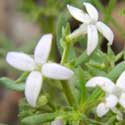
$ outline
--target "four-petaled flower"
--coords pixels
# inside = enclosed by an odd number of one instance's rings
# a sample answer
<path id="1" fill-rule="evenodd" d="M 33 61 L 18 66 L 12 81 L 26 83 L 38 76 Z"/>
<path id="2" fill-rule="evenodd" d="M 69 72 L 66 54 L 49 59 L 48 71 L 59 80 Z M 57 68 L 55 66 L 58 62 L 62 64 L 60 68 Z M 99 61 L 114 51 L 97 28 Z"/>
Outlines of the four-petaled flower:
<path id="1" fill-rule="evenodd" d="M 53 79 L 62 80 L 67 80 L 73 75 L 73 71 L 59 64 L 50 62 L 47 62 L 48 57 L 50 52 L 52 41 L 52 36 L 51 34 L 47 34 L 42 37 L 41 38 L 36 47 L 34 53 L 34 58 L 31 57 L 31 56 L 24 53 L 18 52 L 8 52 L 7 56 L 6 57 L 6 61 L 12 66 L 18 69 L 23 71 L 27 71 L 31 72 L 27 78 L 26 80 L 25 91 L 25 95 L 27 100 L 31 106 L 35 107 L 36 105 L 37 99 L 40 92 L 42 86 L 43 76 Z"/>
<path id="2" fill-rule="evenodd" d="M 96 77 L 95 77 L 91 79 L 87 82 L 86 87 L 94 87 L 99 86 L 106 94 L 105 93 L 106 97 L 105 95 L 105 101 L 101 103 L 97 106 L 97 115 L 100 117 L 104 116 L 110 109 L 115 113 L 117 114 L 117 118 L 118 120 L 122 120 L 122 113 L 118 110 L 116 106 L 117 106 L 118 102 L 125 110 L 125 70 L 120 76 L 117 81 L 115 85 L 110 79 L 100 76 Z"/>
<path id="3" fill-rule="evenodd" d="M 114 35 L 112 31 L 107 25 L 100 21 L 98 21 L 98 12 L 96 8 L 92 5 L 89 3 L 85 2 L 83 3 L 88 13 L 86 13 L 83 11 L 77 8 L 70 5 L 67 5 L 67 7 L 71 15 L 77 20 L 83 23 L 82 25 L 71 34 L 67 37 L 70 39 L 72 39 L 78 37 L 80 35 L 86 34 L 87 32 L 88 36 L 87 51 L 88 56 L 89 55 L 94 51 L 97 46 L 98 42 L 98 34 L 97 30 L 101 33 L 102 33 L 104 37 L 108 40 L 110 45 L 112 45 L 114 37 Z"/>

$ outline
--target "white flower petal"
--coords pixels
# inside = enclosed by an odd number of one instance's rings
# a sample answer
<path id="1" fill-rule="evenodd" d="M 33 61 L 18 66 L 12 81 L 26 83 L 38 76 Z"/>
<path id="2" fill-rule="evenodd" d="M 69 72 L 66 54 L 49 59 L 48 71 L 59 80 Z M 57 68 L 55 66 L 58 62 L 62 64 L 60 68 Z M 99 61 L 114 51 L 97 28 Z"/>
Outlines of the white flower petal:
<path id="1" fill-rule="evenodd" d="M 119 113 L 117 113 L 116 117 L 118 121 L 122 121 L 123 119 L 123 115 L 119 110 Z"/>
<path id="2" fill-rule="evenodd" d="M 42 70 L 43 75 L 49 78 L 62 80 L 66 80 L 70 79 L 70 77 L 74 74 L 73 71 L 59 64 L 53 63 L 47 63 L 43 65 Z"/>
<path id="3" fill-rule="evenodd" d="M 116 84 L 118 87 L 124 91 L 125 91 L 125 70 L 120 76 L 117 81 Z"/>
<path id="4" fill-rule="evenodd" d="M 51 48 L 52 40 L 52 34 L 47 34 L 43 36 L 42 36 L 37 45 L 35 49 L 34 55 L 35 59 L 36 62 L 40 64 L 42 64 L 46 62 L 48 58 Z"/>
<path id="5" fill-rule="evenodd" d="M 95 25 L 88 25 L 88 32 L 87 30 L 88 34 L 88 38 L 87 49 L 87 54 L 89 55 L 94 51 L 97 46 L 98 42 L 98 34 L 97 29 Z"/>
<path id="6" fill-rule="evenodd" d="M 112 108 L 116 106 L 118 102 L 118 98 L 114 95 L 108 95 L 106 98 L 106 106 L 110 108 Z"/>
<path id="7" fill-rule="evenodd" d="M 81 24 L 79 28 L 75 30 L 69 35 L 68 36 L 69 40 L 70 38 L 71 40 L 83 35 L 84 34 L 88 33 L 87 32 L 87 24 Z"/>
<path id="8" fill-rule="evenodd" d="M 120 97 L 119 102 L 124 109 L 125 107 L 125 93 L 122 93 Z"/>
<path id="9" fill-rule="evenodd" d="M 39 95 L 42 85 L 42 76 L 40 72 L 34 71 L 30 73 L 26 81 L 25 90 L 25 95 L 28 102 L 31 106 L 35 107 L 36 105 L 37 99 Z"/>
<path id="10" fill-rule="evenodd" d="M 117 120 L 122 121 L 123 119 L 123 114 L 115 107 L 111 109 L 113 110 L 112 111 L 117 114 L 116 115 Z"/>
<path id="11" fill-rule="evenodd" d="M 90 18 L 88 14 L 83 12 L 83 11 L 77 8 L 70 5 L 67 5 L 67 7 L 71 15 L 77 20 L 81 22 L 86 23 L 90 22 Z"/>
<path id="12" fill-rule="evenodd" d="M 108 106 L 107 108 L 105 104 L 106 103 L 100 103 L 97 107 L 96 112 L 99 117 L 103 117 L 109 110 Z"/>
<path id="13" fill-rule="evenodd" d="M 64 125 L 64 121 L 60 118 L 58 118 L 54 120 L 51 124 L 52 125 Z"/>
<path id="14" fill-rule="evenodd" d="M 28 55 L 20 52 L 8 52 L 6 58 L 7 63 L 14 67 L 14 68 L 25 71 L 31 71 L 35 68 L 35 64 L 33 59 Z"/>
<path id="15" fill-rule="evenodd" d="M 90 17 L 95 21 L 99 20 L 98 19 L 98 12 L 96 8 L 91 4 L 87 2 L 85 2 L 83 3 Z"/>
<path id="16" fill-rule="evenodd" d="M 112 45 L 114 39 L 114 35 L 112 31 L 107 25 L 102 22 L 97 22 L 96 25 L 98 29 L 109 42 L 110 45 Z"/>
<path id="17" fill-rule="evenodd" d="M 91 79 L 86 83 L 86 87 L 94 87 L 98 86 L 102 88 L 105 92 L 109 93 L 113 93 L 112 92 L 115 86 L 113 82 L 109 79 L 105 77 L 97 76 L 99 77 L 94 77 Z"/>

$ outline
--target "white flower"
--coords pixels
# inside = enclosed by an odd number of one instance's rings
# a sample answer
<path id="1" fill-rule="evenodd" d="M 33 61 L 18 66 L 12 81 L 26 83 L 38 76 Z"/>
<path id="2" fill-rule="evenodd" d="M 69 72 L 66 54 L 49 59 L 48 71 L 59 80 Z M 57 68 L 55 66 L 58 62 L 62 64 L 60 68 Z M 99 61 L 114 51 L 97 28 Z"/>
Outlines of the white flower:
<path id="1" fill-rule="evenodd" d="M 94 51 L 97 46 L 98 42 L 98 34 L 97 30 L 101 33 L 102 33 L 104 37 L 108 40 L 110 45 L 112 45 L 114 37 L 114 35 L 112 31 L 107 25 L 100 21 L 98 21 L 98 12 L 96 8 L 91 4 L 86 2 L 83 3 L 88 13 L 86 13 L 83 11 L 77 8 L 70 5 L 67 5 L 67 7 L 71 15 L 77 20 L 83 23 L 80 27 L 67 37 L 71 39 L 78 37 L 79 36 L 87 33 L 88 35 L 87 54 L 89 55 Z"/>
<path id="2" fill-rule="evenodd" d="M 97 107 L 97 115 L 100 117 L 104 116 L 110 109 L 115 113 L 117 114 L 117 118 L 118 120 L 122 120 L 123 118 L 121 117 L 123 117 L 121 112 L 116 108 L 117 104 L 120 104 L 125 110 L 125 70 L 120 76 L 117 81 L 115 85 L 110 79 L 104 77 L 98 76 L 99 77 L 95 77 L 91 79 L 87 82 L 86 87 L 94 87 L 99 86 L 106 94 L 105 98 L 105 102 L 100 103 Z"/>
<path id="3" fill-rule="evenodd" d="M 25 95 L 27 100 L 31 106 L 35 107 L 36 105 L 37 99 L 39 94 L 42 87 L 43 76 L 54 79 L 61 80 L 67 80 L 73 75 L 73 71 L 59 64 L 50 62 L 47 62 L 48 57 L 50 52 L 52 41 L 52 36 L 51 34 L 47 34 L 42 37 L 41 38 L 36 47 L 34 53 L 34 58 L 31 57 L 31 56 L 24 53 L 18 52 L 8 52 L 7 57 L 6 55 L 6 60 L 8 63 L 9 64 L 15 68 L 16 68 L 23 71 L 29 71 L 31 72 L 26 80 L 25 91 Z"/>

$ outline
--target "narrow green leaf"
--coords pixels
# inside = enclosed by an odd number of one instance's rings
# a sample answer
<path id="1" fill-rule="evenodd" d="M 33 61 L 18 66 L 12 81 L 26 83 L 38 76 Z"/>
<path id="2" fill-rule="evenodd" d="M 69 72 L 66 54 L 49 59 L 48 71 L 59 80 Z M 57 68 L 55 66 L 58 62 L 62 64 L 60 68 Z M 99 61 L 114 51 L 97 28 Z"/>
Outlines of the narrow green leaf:
<path id="1" fill-rule="evenodd" d="M 102 96 L 103 92 L 98 86 L 97 88 L 94 88 L 96 89 L 92 92 L 91 97 L 90 95 L 87 101 L 93 101 L 100 97 L 101 94 Z"/>
<path id="2" fill-rule="evenodd" d="M 106 73 L 102 70 L 101 70 L 98 68 L 96 68 L 92 66 L 89 64 L 85 65 L 88 67 L 89 74 L 90 73 L 94 76 L 99 76 L 97 75 L 102 76 L 106 76 Z"/>
<path id="3" fill-rule="evenodd" d="M 76 72 L 78 75 L 80 86 L 80 94 L 81 92 L 80 96 L 80 100 L 81 106 L 83 104 L 86 99 L 86 89 L 85 82 L 86 84 L 85 77 L 83 71 L 83 69 L 79 66 Z"/>
<path id="4" fill-rule="evenodd" d="M 98 52 L 99 51 L 97 51 L 95 50 L 91 55 L 88 55 L 86 51 L 85 51 L 76 59 L 75 60 L 75 66 L 77 66 L 83 63 L 87 63 L 86 62 L 90 60 L 88 59 L 92 59 L 94 55 Z M 95 51 L 97 52 L 95 54 Z"/>
<path id="5" fill-rule="evenodd" d="M 122 51 L 116 55 L 115 58 L 115 62 L 116 62 L 122 59 L 123 57 L 124 59 L 124 51 Z"/>
<path id="6" fill-rule="evenodd" d="M 93 119 L 88 118 L 85 114 L 82 114 L 83 119 L 86 121 L 88 121 L 89 125 L 91 124 L 89 123 L 93 123 L 90 125 L 108 125 L 110 124 L 106 124 L 102 122 L 97 121 Z"/>
<path id="7" fill-rule="evenodd" d="M 90 57 L 88 56 L 86 52 L 83 52 L 76 60 L 75 58 L 75 63 L 76 61 L 75 66 L 81 65 L 79 64 L 84 63 L 88 61 Z"/>
<path id="8" fill-rule="evenodd" d="M 72 60 L 72 59 L 76 58 L 76 55 L 75 50 L 73 46 L 74 45 L 70 45 L 69 56 L 68 57 L 68 61 Z"/>
<path id="9" fill-rule="evenodd" d="M 62 37 L 62 27 L 66 26 L 66 24 L 68 21 L 69 17 L 67 13 L 65 12 L 63 13 L 61 13 L 57 20 L 56 34 L 57 38 L 56 39 L 57 46 L 60 53 L 61 55 L 63 51 L 63 47 L 62 49 L 60 42 L 60 38 Z"/>
<path id="10" fill-rule="evenodd" d="M 115 54 L 111 48 L 111 47 L 108 43 L 108 49 L 107 53 L 110 59 L 114 59 L 115 58 Z"/>
<path id="11" fill-rule="evenodd" d="M 24 83 L 17 84 L 16 82 L 10 79 L 5 77 L 1 77 L 0 80 L 0 84 L 7 88 L 8 89 L 16 91 L 24 91 Z"/>
<path id="12" fill-rule="evenodd" d="M 117 65 L 116 66 L 107 76 L 109 78 L 113 80 L 113 81 L 117 80 L 117 79 L 120 75 L 125 69 L 125 62 L 122 62 Z"/>
<path id="13" fill-rule="evenodd" d="M 46 113 L 37 115 L 33 115 L 25 118 L 23 120 L 22 118 L 22 123 L 29 124 L 27 125 L 31 124 L 30 125 L 38 124 L 51 121 L 55 119 L 56 117 L 64 115 L 65 114 L 60 112 L 56 112 L 54 113 Z"/>

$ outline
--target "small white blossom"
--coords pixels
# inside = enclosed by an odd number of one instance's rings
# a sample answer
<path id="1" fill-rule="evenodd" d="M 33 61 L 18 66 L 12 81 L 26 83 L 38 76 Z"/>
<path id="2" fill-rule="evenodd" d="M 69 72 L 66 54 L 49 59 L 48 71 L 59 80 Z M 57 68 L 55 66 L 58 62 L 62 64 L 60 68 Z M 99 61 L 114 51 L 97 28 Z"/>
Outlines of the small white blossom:
<path id="1" fill-rule="evenodd" d="M 87 13 L 77 8 L 70 5 L 67 5 L 67 7 L 71 15 L 77 20 L 83 23 L 83 24 L 80 25 L 80 27 L 67 37 L 72 39 L 77 37 L 79 36 L 87 33 L 88 35 L 87 53 L 89 55 L 94 51 L 97 46 L 98 42 L 98 34 L 97 30 L 108 40 L 110 45 L 112 45 L 114 37 L 114 35 L 112 31 L 107 25 L 100 21 L 98 21 L 98 12 L 96 8 L 91 4 L 86 2 L 83 3 L 86 9 Z"/>
<path id="2" fill-rule="evenodd" d="M 39 95 L 40 91 L 42 87 L 43 76 L 53 79 L 62 80 L 67 80 L 73 75 L 73 71 L 59 64 L 46 61 L 48 60 L 48 58 L 51 48 L 52 40 L 52 36 L 51 34 L 47 34 L 42 37 L 41 38 L 36 47 L 34 53 L 34 57 L 32 58 L 31 56 L 24 53 L 18 52 L 8 52 L 7 57 L 6 55 L 6 60 L 8 63 L 9 64 L 15 68 L 16 68 L 23 71 L 27 71 L 31 72 L 27 78 L 26 80 L 25 91 L 25 95 L 27 100 L 31 106 L 35 107 L 36 105 L 37 99 Z"/>
<path id="3" fill-rule="evenodd" d="M 96 111 L 98 116 L 101 117 L 105 115 L 110 109 L 115 113 L 117 114 L 117 118 L 118 120 L 122 120 L 123 118 L 122 113 L 118 110 L 116 106 L 118 105 L 116 104 L 120 104 L 125 110 L 125 70 L 120 76 L 117 81 L 116 84 L 114 83 L 109 79 L 101 76 L 95 77 L 91 79 L 87 82 L 86 87 L 94 87 L 99 86 L 105 93 L 105 101 L 101 103 L 97 106 L 97 110 Z"/>

